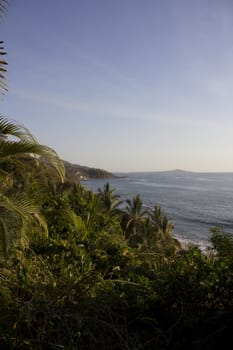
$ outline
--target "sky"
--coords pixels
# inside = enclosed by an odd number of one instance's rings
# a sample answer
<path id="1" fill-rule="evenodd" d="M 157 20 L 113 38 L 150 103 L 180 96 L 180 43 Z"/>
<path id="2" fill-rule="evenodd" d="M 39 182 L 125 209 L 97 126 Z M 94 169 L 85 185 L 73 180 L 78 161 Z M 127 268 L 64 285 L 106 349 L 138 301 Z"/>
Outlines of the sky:
<path id="1" fill-rule="evenodd" d="M 29 128 L 41 143 L 54 148 L 62 158 L 73 163 L 105 169 L 114 172 L 139 171 L 154 171 L 180 169 L 195 171 L 233 171 L 233 0 L 43 0 L 9 0 L 8 13 L 1 20 L 0 29 L 7 53 L 8 69 L 7 78 L 9 91 L 1 98 L 1 114 L 17 121 Z"/>

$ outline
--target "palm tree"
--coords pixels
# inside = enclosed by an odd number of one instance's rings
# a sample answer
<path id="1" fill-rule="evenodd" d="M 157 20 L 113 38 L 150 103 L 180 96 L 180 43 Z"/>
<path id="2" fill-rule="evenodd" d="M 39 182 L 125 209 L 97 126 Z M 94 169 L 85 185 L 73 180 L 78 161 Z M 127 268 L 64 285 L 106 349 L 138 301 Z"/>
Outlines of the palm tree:
<path id="1" fill-rule="evenodd" d="M 103 190 L 99 188 L 98 191 L 99 197 L 101 201 L 104 211 L 111 214 L 111 213 L 115 213 L 117 208 L 122 202 L 120 199 L 120 196 L 116 194 L 115 193 L 116 190 L 114 188 L 110 188 L 110 184 L 107 182 L 104 186 Z"/>
<path id="2" fill-rule="evenodd" d="M 38 221 L 46 232 L 46 224 L 40 215 L 39 209 L 34 200 L 30 198 L 24 193 L 15 193 L 12 187 L 12 183 L 8 171 L 0 169 L 0 238 L 2 249 L 6 254 L 9 244 L 9 242 L 17 236 L 21 236 L 25 229 L 25 224 L 32 220 Z M 54 150 L 46 146 L 40 145 L 30 131 L 21 125 L 11 121 L 4 117 L 0 116 L 0 166 L 2 162 L 7 162 L 18 167 L 21 162 L 19 155 L 30 155 L 36 158 L 36 157 L 41 156 L 52 164 L 63 182 L 64 178 L 64 167 L 63 163 Z"/>
<path id="3" fill-rule="evenodd" d="M 163 239 L 171 235 L 172 231 L 174 227 L 173 223 L 171 221 L 161 209 L 161 207 L 159 206 L 155 206 L 153 210 L 151 211 L 150 216 L 154 225 L 156 231 L 158 235 L 161 239 Z"/>
<path id="4" fill-rule="evenodd" d="M 175 248 L 180 248 L 180 242 L 172 236 L 172 232 L 174 228 L 174 226 L 172 222 L 163 211 L 162 211 L 160 206 L 155 206 L 153 210 L 150 213 L 150 217 L 154 226 L 156 235 L 157 235 L 158 241 L 165 242 L 170 246 L 172 246 Z"/>
<path id="5" fill-rule="evenodd" d="M 135 195 L 137 196 L 134 196 L 132 201 L 128 199 L 126 201 L 127 205 L 125 209 L 127 221 L 126 228 L 127 235 L 135 235 L 133 236 L 140 234 L 139 229 L 142 224 L 145 220 L 147 211 L 143 209 L 143 204 L 139 194 Z"/>

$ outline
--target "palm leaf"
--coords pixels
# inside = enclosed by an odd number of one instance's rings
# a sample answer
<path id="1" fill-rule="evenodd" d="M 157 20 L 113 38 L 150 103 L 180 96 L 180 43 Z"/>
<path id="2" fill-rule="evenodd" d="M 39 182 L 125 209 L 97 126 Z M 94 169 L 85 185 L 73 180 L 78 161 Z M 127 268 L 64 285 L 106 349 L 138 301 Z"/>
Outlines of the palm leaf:
<path id="1" fill-rule="evenodd" d="M 26 226 L 31 227 L 32 222 L 34 224 L 38 223 L 42 227 L 45 234 L 48 235 L 48 230 L 46 222 L 41 215 L 38 207 L 33 199 L 29 199 L 26 195 L 22 194 L 14 194 L 16 193 L 5 195 L 0 192 L 0 228 L 1 242 L 4 253 L 6 254 L 9 246 L 10 241 L 20 236 L 23 231 L 21 230 Z"/>
<path id="2" fill-rule="evenodd" d="M 35 137 L 31 134 L 29 130 L 23 126 L 12 121 L 0 115 L 0 161 L 9 157 L 18 155 L 31 154 L 44 157 L 48 161 L 51 163 L 56 170 L 62 181 L 64 181 L 65 175 L 65 170 L 64 165 L 62 161 L 57 154 L 52 148 L 39 144 Z M 8 140 L 7 137 L 16 138 L 16 140 Z"/>
<path id="3" fill-rule="evenodd" d="M 0 213 L 8 211 L 8 212 L 12 212 L 19 216 L 20 217 L 25 220 L 33 213 L 37 212 L 38 210 L 37 206 L 36 205 L 33 200 L 29 199 L 21 193 L 20 195 L 18 194 L 11 194 L 5 195 L 1 193 L 0 194 Z"/>
<path id="4" fill-rule="evenodd" d="M 10 235 L 9 232 L 8 227 L 3 217 L 1 215 L 0 217 L 0 242 L 2 242 L 2 249 L 5 255 L 6 255 L 8 249 L 9 243 L 9 239 Z"/>
<path id="5" fill-rule="evenodd" d="M 50 162 L 52 165 L 56 170 L 61 179 L 62 182 L 64 182 L 65 176 L 65 169 L 64 164 L 60 157 L 58 155 L 56 151 L 49 147 L 44 145 L 41 145 L 41 149 L 36 153 L 39 155 L 40 155 Z"/>
<path id="6" fill-rule="evenodd" d="M 0 13 L 5 15 L 6 13 L 7 6 L 8 2 L 8 0 L 1 0 L 0 3 Z"/>
<path id="7" fill-rule="evenodd" d="M 0 142 L 0 160 L 2 160 L 11 156 L 21 155 L 26 154 L 37 154 L 37 155 L 42 153 L 41 145 L 34 143 L 35 144 L 25 141 L 14 142 L 10 141 L 6 141 L 4 142 Z"/>
<path id="8" fill-rule="evenodd" d="M 48 228 L 46 220 L 44 219 L 42 215 L 39 214 L 39 212 L 34 212 L 36 213 L 32 213 L 34 217 L 40 226 L 40 228 L 41 226 L 43 230 L 45 235 L 46 235 L 47 238 L 48 236 Z"/>
<path id="9" fill-rule="evenodd" d="M 7 73 L 6 67 L 8 63 L 1 57 L 7 54 L 6 53 L 3 46 L 4 42 L 2 41 L 0 41 L 0 92 L 5 91 L 7 91 L 6 78 L 6 71 Z M 3 14 L 4 16 L 6 13 L 7 6 L 8 2 L 8 0 L 0 0 L 0 20 Z"/>
<path id="10" fill-rule="evenodd" d="M 34 136 L 27 128 L 20 124 L 14 121 L 12 121 L 5 117 L 0 114 L 0 137 L 4 138 L 8 136 L 14 137 L 26 142 L 26 141 L 34 143 L 38 142 L 36 138 Z"/>
<path id="11" fill-rule="evenodd" d="M 7 73 L 6 66 L 9 64 L 1 57 L 7 54 L 6 53 L 3 46 L 4 42 L 2 41 L 0 41 L 0 89 L 4 91 L 7 91 L 6 78 L 6 71 Z M 1 3 L 0 5 L 1 6 Z M 1 10 L 1 7 L 0 8 Z"/>

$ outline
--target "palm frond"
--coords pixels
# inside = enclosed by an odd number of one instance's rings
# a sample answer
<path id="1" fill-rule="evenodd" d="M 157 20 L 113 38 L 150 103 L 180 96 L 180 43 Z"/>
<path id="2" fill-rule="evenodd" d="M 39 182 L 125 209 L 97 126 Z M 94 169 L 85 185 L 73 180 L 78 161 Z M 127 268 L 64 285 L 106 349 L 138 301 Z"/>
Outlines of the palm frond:
<path id="1" fill-rule="evenodd" d="M 5 91 L 7 91 L 6 76 L 6 71 L 7 73 L 6 66 L 9 64 L 1 57 L 6 55 L 6 53 L 4 49 L 4 42 L 2 41 L 0 41 L 0 93 L 2 93 Z M 0 20 L 3 14 L 4 16 L 6 13 L 7 8 L 8 0 L 0 0 Z"/>
<path id="2" fill-rule="evenodd" d="M 56 170 L 62 181 L 64 181 L 65 175 L 65 169 L 64 165 L 62 161 L 56 152 L 51 148 L 47 146 L 40 145 L 36 139 L 27 128 L 8 119 L 0 115 L 0 161 L 9 157 L 18 155 L 31 154 L 44 157 L 48 161 L 49 161 Z M 18 139 L 17 141 L 8 140 L 7 137 L 12 137 Z"/>
<path id="3" fill-rule="evenodd" d="M 34 200 L 29 198 L 23 194 L 14 194 L 16 193 L 6 195 L 0 192 L 0 245 L 6 255 L 9 245 L 10 241 L 12 241 L 16 238 L 22 238 L 21 235 L 23 230 L 26 226 L 31 227 L 35 226 L 37 222 L 42 229 L 46 236 L 48 235 L 48 230 L 46 222 L 41 215 L 39 209 Z"/>
<path id="4" fill-rule="evenodd" d="M 6 76 L 6 71 L 7 73 L 6 66 L 9 64 L 1 57 L 7 54 L 6 53 L 3 46 L 4 42 L 2 41 L 0 41 L 0 90 L 5 91 L 7 91 Z M 0 11 L 1 9 L 1 3 L 0 5 Z"/>
<path id="5" fill-rule="evenodd" d="M 65 168 L 64 164 L 62 160 L 58 155 L 56 151 L 49 147 L 44 145 L 41 145 L 41 149 L 36 153 L 39 155 L 40 155 L 50 162 L 52 165 L 56 170 L 61 179 L 62 182 L 64 182 L 65 176 Z"/>
<path id="6" fill-rule="evenodd" d="M 28 199 L 28 197 L 23 195 L 22 192 L 19 196 L 19 194 L 4 195 L 3 193 L 0 193 L 0 213 L 3 212 L 12 212 L 19 216 L 21 218 L 26 220 L 31 214 L 37 212 L 38 210 L 37 206 L 36 205 L 32 199 Z"/>
<path id="7" fill-rule="evenodd" d="M 8 250 L 10 234 L 9 233 L 8 227 L 3 217 L 1 215 L 0 218 L 0 240 L 1 244 L 0 247 L 2 244 L 2 249 L 5 256 L 7 254 L 7 250 Z"/>
<path id="8" fill-rule="evenodd" d="M 47 238 L 48 236 L 48 228 L 46 220 L 44 219 L 42 215 L 41 215 L 37 212 L 36 211 L 33 215 L 36 220 L 38 223 L 40 227 L 42 227 L 43 230 L 45 235 L 46 235 Z"/>
<path id="9" fill-rule="evenodd" d="M 14 142 L 10 141 L 6 141 L 4 142 L 0 142 L 0 160 L 2 160 L 11 156 L 21 155 L 26 154 L 35 154 L 40 155 L 42 152 L 42 146 L 38 144 L 34 143 L 35 144 L 25 141 Z"/>
<path id="10" fill-rule="evenodd" d="M 5 15 L 7 11 L 8 0 L 1 0 L 0 3 L 0 13 Z"/>
<path id="11" fill-rule="evenodd" d="M 0 114 L 0 137 L 5 138 L 3 137 L 8 137 L 8 136 L 17 138 L 22 141 L 36 143 L 38 142 L 36 138 L 34 136 L 27 128 L 20 124 L 5 117 Z"/>

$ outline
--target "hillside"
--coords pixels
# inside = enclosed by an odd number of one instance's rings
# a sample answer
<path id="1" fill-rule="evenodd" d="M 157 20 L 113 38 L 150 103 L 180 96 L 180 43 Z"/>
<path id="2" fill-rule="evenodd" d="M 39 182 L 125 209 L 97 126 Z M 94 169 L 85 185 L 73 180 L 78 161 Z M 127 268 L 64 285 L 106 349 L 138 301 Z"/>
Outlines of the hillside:
<path id="1" fill-rule="evenodd" d="M 1 162 L 1 168 L 3 171 L 7 171 L 14 175 L 14 183 L 22 182 L 23 181 L 30 182 L 32 177 L 36 179 L 41 183 L 47 183 L 47 179 L 52 179 L 55 181 L 59 179 L 56 171 L 47 160 L 42 157 L 39 159 L 29 156 L 22 156 L 19 158 L 22 162 L 19 170 L 14 163 L 10 164 L 7 162 Z M 71 162 L 63 161 L 65 168 L 65 180 L 72 182 L 79 182 L 80 180 L 95 179 L 106 179 L 115 178 L 116 176 L 106 170 L 93 168 L 70 163 Z M 22 173 L 24 173 L 23 179 L 22 177 Z"/>
<path id="2" fill-rule="evenodd" d="M 66 172 L 66 176 L 67 180 L 70 180 L 75 182 L 77 181 L 84 180 L 92 178 L 99 178 L 104 179 L 115 178 L 116 176 L 109 172 L 105 170 L 101 169 L 78 165 L 79 164 L 73 164 L 67 161 L 63 160 L 65 166 Z"/>

